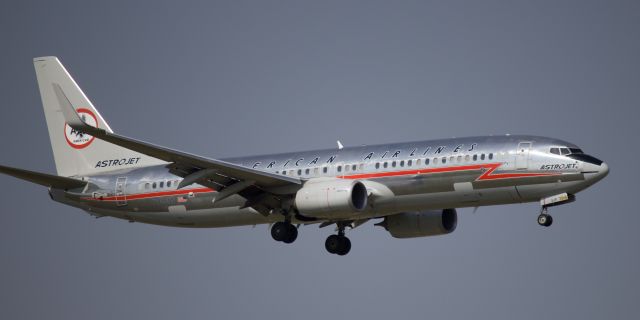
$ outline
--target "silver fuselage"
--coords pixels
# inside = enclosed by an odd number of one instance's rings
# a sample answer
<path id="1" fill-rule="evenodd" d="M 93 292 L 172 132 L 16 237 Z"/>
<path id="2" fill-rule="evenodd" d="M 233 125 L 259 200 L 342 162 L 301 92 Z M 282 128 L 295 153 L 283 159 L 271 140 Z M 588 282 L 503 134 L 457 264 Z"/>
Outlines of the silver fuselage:
<path id="1" fill-rule="evenodd" d="M 603 178 L 608 172 L 608 165 L 581 153 L 569 155 L 551 153 L 551 148 L 580 149 L 575 145 L 561 140 L 536 136 L 508 135 L 445 139 L 277 154 L 224 159 L 230 162 L 252 169 L 309 180 L 327 178 L 356 179 L 364 184 L 372 195 L 369 208 L 344 219 L 349 220 L 381 217 L 403 212 L 530 202 L 561 193 L 575 194 Z M 138 222 L 172 226 L 195 227 L 220 227 L 261 224 L 282 220 L 282 215 L 263 215 L 251 208 L 240 209 L 246 200 L 237 194 L 214 203 L 215 190 L 195 184 L 181 189 L 176 188 L 182 177 L 171 174 L 165 165 L 126 169 L 128 160 L 108 164 L 116 169 L 106 174 L 80 177 L 89 182 L 85 188 L 67 191 L 51 189 L 52 199 L 83 209 L 97 216 L 110 216 Z M 294 218 L 294 223 L 305 223 Z"/>

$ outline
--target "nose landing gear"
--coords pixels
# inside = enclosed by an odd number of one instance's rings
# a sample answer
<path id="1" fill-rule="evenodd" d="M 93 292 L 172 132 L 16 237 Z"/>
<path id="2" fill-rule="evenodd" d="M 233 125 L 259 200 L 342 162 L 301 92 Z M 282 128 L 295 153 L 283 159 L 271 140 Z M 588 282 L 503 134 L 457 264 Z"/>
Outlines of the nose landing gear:
<path id="1" fill-rule="evenodd" d="M 547 207 L 543 207 L 540 214 L 537 219 L 538 224 L 541 226 L 548 227 L 552 225 L 553 221 L 553 220 L 552 216 L 547 213 Z"/>

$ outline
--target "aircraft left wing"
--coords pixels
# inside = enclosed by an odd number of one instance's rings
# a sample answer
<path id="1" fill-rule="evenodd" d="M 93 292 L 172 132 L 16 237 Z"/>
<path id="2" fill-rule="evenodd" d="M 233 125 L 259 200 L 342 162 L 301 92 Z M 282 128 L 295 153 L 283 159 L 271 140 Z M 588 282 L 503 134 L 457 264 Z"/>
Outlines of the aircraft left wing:
<path id="1" fill-rule="evenodd" d="M 0 173 L 6 174 L 24 180 L 44 186 L 60 189 L 71 189 L 82 188 L 88 183 L 81 180 L 43 173 L 10 167 L 0 165 Z"/>
<path id="2" fill-rule="evenodd" d="M 184 178 L 180 188 L 193 183 L 198 183 L 212 188 L 219 191 L 215 201 L 219 201 L 229 196 L 237 193 L 247 199 L 246 207 L 253 207 L 262 213 L 278 207 L 278 197 L 272 195 L 293 193 L 301 187 L 302 180 L 290 177 L 277 175 L 248 168 L 224 161 L 211 159 L 164 147 L 112 133 L 100 128 L 93 127 L 82 120 L 60 86 L 54 83 L 54 90 L 60 103 L 62 112 L 68 125 L 73 128 L 97 138 L 171 163 L 169 167 L 171 172 Z"/>

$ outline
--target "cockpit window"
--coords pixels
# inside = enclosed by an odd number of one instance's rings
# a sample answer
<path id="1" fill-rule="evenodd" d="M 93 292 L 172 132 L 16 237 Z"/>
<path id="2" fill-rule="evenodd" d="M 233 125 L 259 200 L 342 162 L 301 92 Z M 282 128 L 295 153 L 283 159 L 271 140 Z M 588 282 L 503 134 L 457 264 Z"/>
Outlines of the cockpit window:
<path id="1" fill-rule="evenodd" d="M 571 153 L 568 148 L 561 148 L 560 150 L 562 155 L 569 155 Z"/>
<path id="2" fill-rule="evenodd" d="M 581 149 L 577 148 L 569 148 L 569 149 L 572 155 L 573 154 L 583 154 L 583 151 Z"/>
<path id="3" fill-rule="evenodd" d="M 558 155 L 560 155 L 559 148 L 551 148 L 550 151 L 550 153 Z"/>

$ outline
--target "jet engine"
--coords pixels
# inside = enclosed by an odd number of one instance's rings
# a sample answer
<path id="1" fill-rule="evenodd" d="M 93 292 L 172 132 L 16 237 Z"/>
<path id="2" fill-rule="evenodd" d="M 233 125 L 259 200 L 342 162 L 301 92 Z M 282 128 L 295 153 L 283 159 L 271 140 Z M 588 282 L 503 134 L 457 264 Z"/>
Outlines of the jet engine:
<path id="1" fill-rule="evenodd" d="M 362 211 L 367 207 L 368 192 L 365 186 L 362 182 L 355 180 L 333 179 L 311 179 L 296 193 L 295 202 L 295 206 L 302 216 L 321 218 L 338 218 Z"/>
<path id="2" fill-rule="evenodd" d="M 412 238 L 448 234 L 454 231 L 457 225 L 457 213 L 455 209 L 446 209 L 442 210 L 417 212 L 407 212 L 385 217 L 385 220 L 377 225 L 382 226 L 395 238 Z"/>

